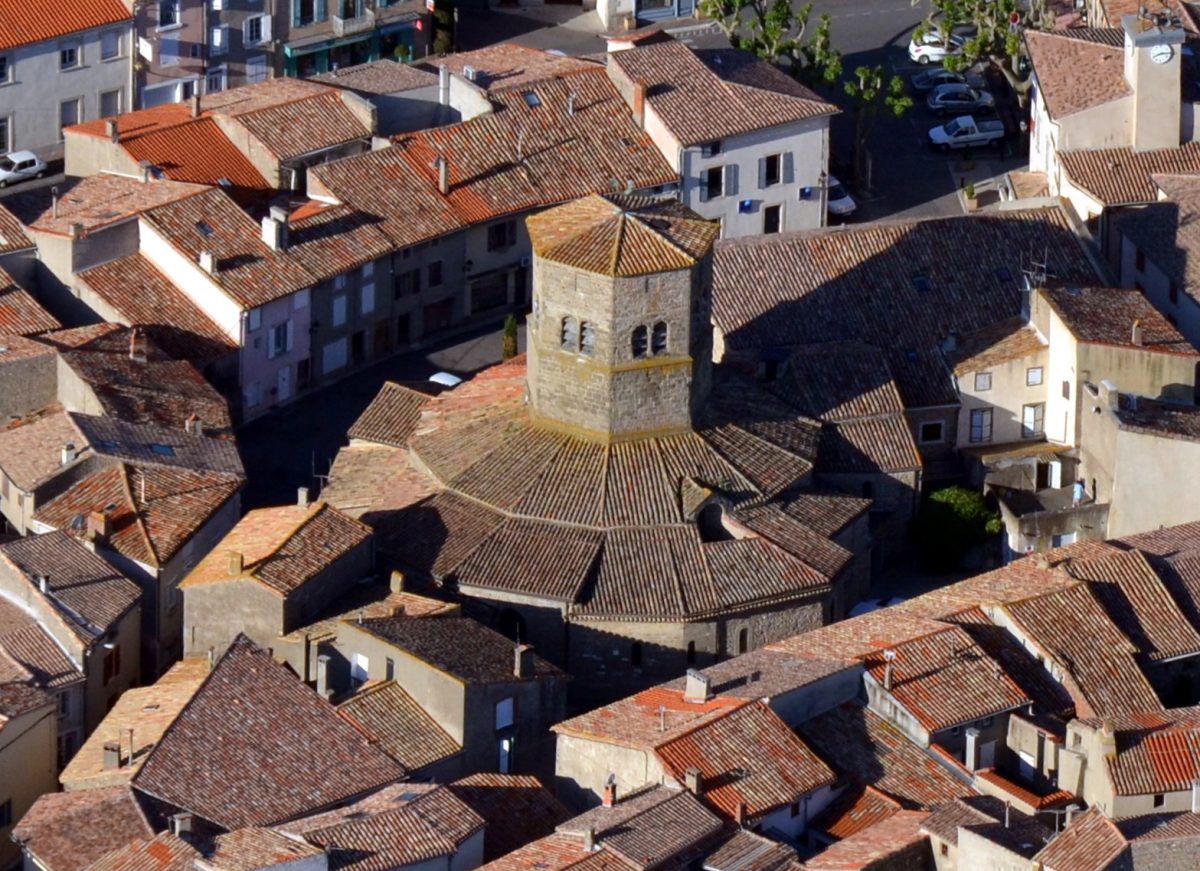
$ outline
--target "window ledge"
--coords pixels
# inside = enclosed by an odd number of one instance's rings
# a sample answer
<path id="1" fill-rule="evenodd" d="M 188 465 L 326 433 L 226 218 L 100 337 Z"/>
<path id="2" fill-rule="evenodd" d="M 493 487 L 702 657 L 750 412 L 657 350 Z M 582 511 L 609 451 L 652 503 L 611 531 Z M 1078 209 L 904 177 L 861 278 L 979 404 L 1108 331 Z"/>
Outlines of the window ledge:
<path id="1" fill-rule="evenodd" d="M 155 33 L 167 33 L 180 30 L 184 28 L 184 22 L 180 22 L 175 24 L 163 26 L 155 26 Z"/>

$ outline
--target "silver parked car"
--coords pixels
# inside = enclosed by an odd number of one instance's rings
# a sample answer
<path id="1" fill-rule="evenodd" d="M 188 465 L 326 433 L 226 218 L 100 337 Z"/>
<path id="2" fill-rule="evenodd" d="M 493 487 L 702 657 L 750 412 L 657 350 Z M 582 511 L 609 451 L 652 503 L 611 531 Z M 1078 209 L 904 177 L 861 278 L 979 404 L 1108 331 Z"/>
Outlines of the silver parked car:
<path id="1" fill-rule="evenodd" d="M 981 75 L 971 72 L 962 73 L 941 68 L 922 70 L 911 77 L 911 84 L 914 91 L 920 93 L 926 93 L 941 85 L 948 84 L 965 84 L 974 88 L 983 88 L 986 84 L 985 78 Z"/>
<path id="2" fill-rule="evenodd" d="M 30 151 L 17 151 L 0 158 L 0 188 L 16 182 L 34 178 L 41 178 L 46 174 L 47 164 Z"/>
<path id="3" fill-rule="evenodd" d="M 981 114 L 993 110 L 995 101 L 989 92 L 976 89 L 961 83 L 937 85 L 929 94 L 926 101 L 929 108 L 939 115 Z"/>

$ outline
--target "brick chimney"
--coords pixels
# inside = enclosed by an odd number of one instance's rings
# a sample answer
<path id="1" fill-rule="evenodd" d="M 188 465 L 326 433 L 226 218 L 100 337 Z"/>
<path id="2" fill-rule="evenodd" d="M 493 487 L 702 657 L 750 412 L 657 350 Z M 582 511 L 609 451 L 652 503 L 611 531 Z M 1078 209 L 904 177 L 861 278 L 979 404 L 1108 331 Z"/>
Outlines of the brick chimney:
<path id="1" fill-rule="evenodd" d="M 107 513 L 102 511 L 93 511 L 88 514 L 87 521 L 87 538 L 92 541 L 105 541 L 111 533 L 110 519 Z"/>
<path id="2" fill-rule="evenodd" d="M 241 577 L 244 571 L 244 558 L 242 553 L 237 551 L 229 552 L 228 561 L 228 565 L 229 577 L 234 578 Z"/>
<path id="3" fill-rule="evenodd" d="M 107 135 L 109 136 L 111 142 L 115 144 L 119 142 L 119 133 L 118 122 L 116 118 L 107 119 L 105 126 Z"/>
<path id="4" fill-rule="evenodd" d="M 517 678 L 524 679 L 532 677 L 534 672 L 534 652 L 532 646 L 525 644 L 519 644 L 515 646 L 514 655 L 514 674 Z"/>
<path id="5" fill-rule="evenodd" d="M 639 127 L 644 129 L 644 125 L 645 105 L 647 93 L 647 87 L 645 83 L 639 82 L 633 82 L 633 105 L 632 109 L 635 122 Z"/>
<path id="6" fill-rule="evenodd" d="M 706 675 L 695 669 L 688 669 L 686 676 L 684 695 L 684 701 L 701 704 L 710 701 L 712 697 L 711 679 Z"/>
<path id="7" fill-rule="evenodd" d="M 748 807 L 745 801 L 740 801 L 737 805 L 735 815 L 735 821 L 739 827 L 745 827 L 748 816 Z"/>
<path id="8" fill-rule="evenodd" d="M 602 806 L 609 808 L 613 807 L 617 801 L 617 784 L 615 774 L 610 774 L 605 783 L 602 794 Z"/>

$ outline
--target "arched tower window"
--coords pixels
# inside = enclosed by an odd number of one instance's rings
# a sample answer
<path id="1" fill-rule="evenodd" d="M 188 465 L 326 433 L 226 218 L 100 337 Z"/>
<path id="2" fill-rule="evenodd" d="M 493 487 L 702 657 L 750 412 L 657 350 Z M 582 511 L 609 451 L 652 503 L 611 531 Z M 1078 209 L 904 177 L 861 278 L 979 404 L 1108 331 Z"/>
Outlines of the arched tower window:
<path id="1" fill-rule="evenodd" d="M 561 345 L 564 350 L 576 351 L 579 346 L 579 328 L 576 319 L 568 316 L 563 318 L 561 324 Z"/>
<path id="2" fill-rule="evenodd" d="M 595 348 L 596 336 L 595 327 L 592 322 L 584 320 L 580 324 L 580 332 L 581 340 L 580 349 L 583 354 L 588 355 L 593 355 Z"/>
<path id="3" fill-rule="evenodd" d="M 668 328 L 665 322 L 660 321 L 654 324 L 652 335 L 651 350 L 654 355 L 665 353 L 667 349 L 668 333 Z"/>
<path id="4" fill-rule="evenodd" d="M 631 338 L 631 347 L 632 353 L 635 358 L 642 358 L 647 355 L 648 341 L 648 332 L 646 326 L 640 325 L 633 330 Z"/>

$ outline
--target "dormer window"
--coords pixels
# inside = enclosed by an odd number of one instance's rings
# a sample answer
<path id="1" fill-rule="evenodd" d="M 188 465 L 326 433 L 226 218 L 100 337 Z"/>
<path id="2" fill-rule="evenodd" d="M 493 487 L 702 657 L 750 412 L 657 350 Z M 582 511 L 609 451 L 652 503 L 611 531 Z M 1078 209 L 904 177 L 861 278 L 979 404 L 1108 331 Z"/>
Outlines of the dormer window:
<path id="1" fill-rule="evenodd" d="M 653 328 L 651 344 L 651 350 L 653 354 L 658 355 L 666 352 L 668 341 L 668 328 L 665 322 L 656 322 Z"/>
<path id="2" fill-rule="evenodd" d="M 647 329 L 644 325 L 640 325 L 633 330 L 631 338 L 631 350 L 634 358 L 643 358 L 647 356 L 648 344 L 648 333 Z"/>

